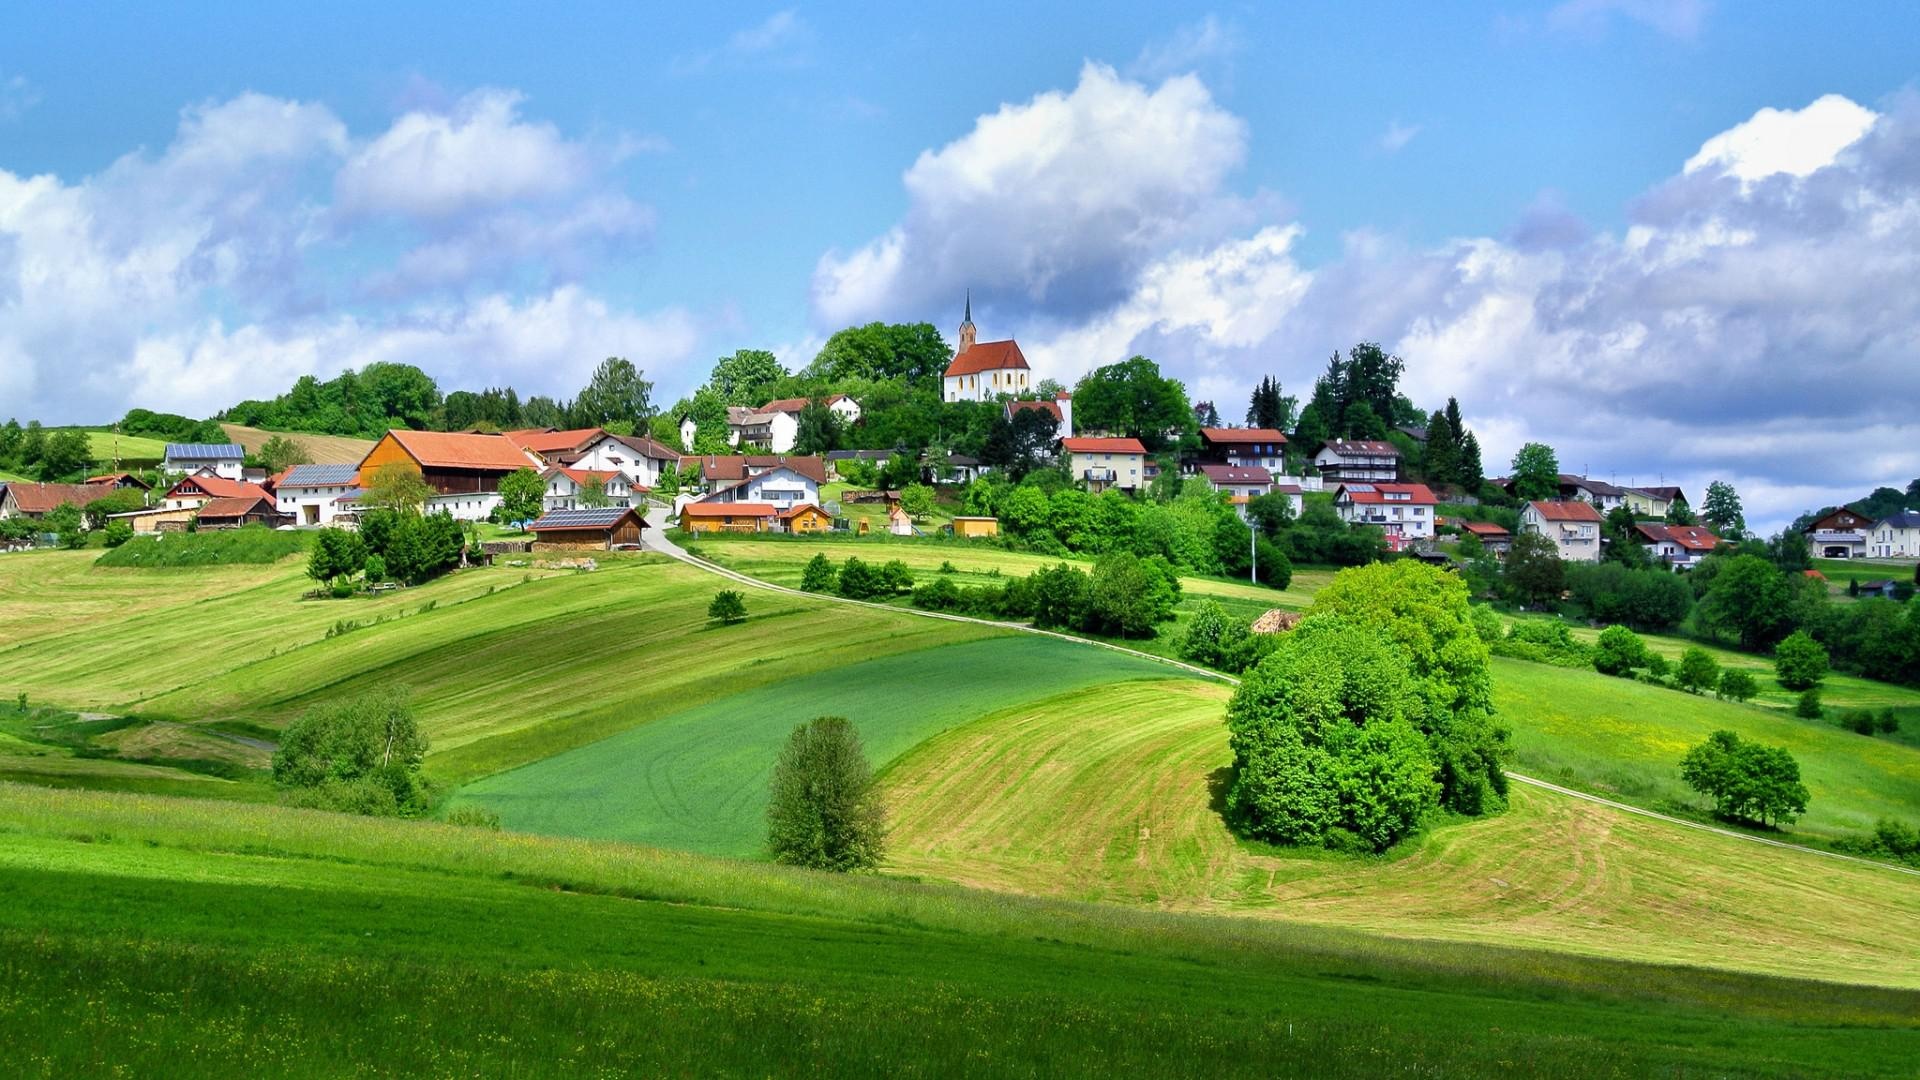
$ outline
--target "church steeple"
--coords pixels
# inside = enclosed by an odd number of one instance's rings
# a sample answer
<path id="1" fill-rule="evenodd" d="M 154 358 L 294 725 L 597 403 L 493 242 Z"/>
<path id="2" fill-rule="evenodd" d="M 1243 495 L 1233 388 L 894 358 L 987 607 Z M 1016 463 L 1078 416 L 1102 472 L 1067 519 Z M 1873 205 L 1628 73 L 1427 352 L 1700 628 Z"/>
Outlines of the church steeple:
<path id="1" fill-rule="evenodd" d="M 977 330 L 971 318 L 970 287 L 967 291 L 964 318 L 958 329 L 959 343 L 956 355 L 966 352 L 973 347 L 976 341 Z"/>

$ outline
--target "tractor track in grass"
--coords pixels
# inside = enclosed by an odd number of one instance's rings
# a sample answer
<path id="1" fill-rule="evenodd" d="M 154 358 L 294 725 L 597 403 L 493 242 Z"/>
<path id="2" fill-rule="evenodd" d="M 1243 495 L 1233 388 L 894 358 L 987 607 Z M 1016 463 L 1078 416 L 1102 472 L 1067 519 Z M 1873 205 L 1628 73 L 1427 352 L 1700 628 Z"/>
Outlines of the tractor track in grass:
<path id="1" fill-rule="evenodd" d="M 1239 680 L 1227 674 L 1127 647 L 1018 623 L 916 609 L 816 593 L 770 583 L 691 554 L 665 538 L 665 515 L 656 508 L 648 513 L 646 525 L 655 533 L 644 542 L 647 547 L 734 582 L 766 591 L 911 614 L 920 617 L 975 624 L 1023 632 L 1108 649 L 1169 666 L 1197 676 L 1239 686 Z M 1508 770 L 1509 780 L 1622 812 L 1694 830 L 1768 846 L 1813 854 L 1830 859 L 1885 869 L 1913 877 L 1920 877 L 1920 869 L 1755 835 L 1674 816 L 1581 791 Z"/>

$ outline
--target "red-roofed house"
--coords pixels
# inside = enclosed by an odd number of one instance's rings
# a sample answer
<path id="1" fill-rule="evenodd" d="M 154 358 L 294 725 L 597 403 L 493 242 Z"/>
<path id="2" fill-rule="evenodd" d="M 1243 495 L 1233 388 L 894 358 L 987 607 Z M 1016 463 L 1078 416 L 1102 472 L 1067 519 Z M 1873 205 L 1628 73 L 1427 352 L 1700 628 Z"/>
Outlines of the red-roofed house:
<path id="1" fill-rule="evenodd" d="M 69 504 L 82 508 L 97 500 L 113 495 L 116 489 L 112 485 L 39 483 L 21 481 L 4 484 L 4 496 L 0 496 L 0 519 L 19 517 L 37 519 L 62 505 Z"/>
<path id="2" fill-rule="evenodd" d="M 681 456 L 678 451 L 648 436 L 628 436 L 606 433 L 591 441 L 565 464 L 571 467 L 595 471 L 619 471 L 638 489 L 649 489 L 658 486 L 662 470 L 667 467 L 677 467 Z"/>
<path id="3" fill-rule="evenodd" d="M 1347 482 L 1337 486 L 1334 493 L 1334 507 L 1341 518 L 1351 523 L 1377 526 L 1384 531 L 1393 550 L 1400 550 L 1415 541 L 1432 539 L 1435 534 L 1437 497 L 1423 484 Z"/>
<path id="4" fill-rule="evenodd" d="M 943 377 L 943 399 L 948 402 L 965 401 L 991 401 L 1002 395 L 1010 396 L 1025 393 L 1030 389 L 1031 370 L 1016 341 L 976 342 L 977 330 L 971 318 L 969 297 L 964 320 L 958 329 L 959 346 Z"/>
<path id="5" fill-rule="evenodd" d="M 1540 534 L 1554 541 L 1562 559 L 1570 561 L 1597 562 L 1601 555 L 1600 535 L 1603 518 L 1599 511 L 1589 503 L 1581 501 L 1530 501 L 1522 512 L 1521 527 L 1523 531 Z"/>
<path id="6" fill-rule="evenodd" d="M 561 459 L 572 456 L 607 433 L 600 427 L 564 430 L 536 429 L 518 430 L 504 433 L 514 444 L 533 452 L 550 464 L 572 464 Z"/>
<path id="7" fill-rule="evenodd" d="M 1068 458 L 1070 475 L 1096 493 L 1113 486 L 1132 492 L 1146 482 L 1146 449 L 1139 440 L 1131 438 L 1089 437 L 1071 437 L 1062 440 L 1062 448 Z"/>
<path id="8" fill-rule="evenodd" d="M 265 489 L 257 485 L 210 474 L 204 473 L 183 477 L 161 497 L 158 506 L 165 509 L 198 509 L 214 499 L 243 499 L 257 496 L 270 497 Z"/>
<path id="9" fill-rule="evenodd" d="M 537 469 L 544 464 L 535 452 L 525 449 L 506 435 L 430 432 L 395 429 L 380 439 L 360 463 L 356 485 L 363 490 L 373 483 L 380 469 L 395 465 L 412 468 L 434 492 L 424 508 L 429 512 L 446 512 L 460 520 L 485 520 L 500 502 L 498 490 L 500 479 L 522 468 Z"/>
<path id="10" fill-rule="evenodd" d="M 1714 550 L 1721 543 L 1720 538 L 1706 528 L 1695 526 L 1677 526 L 1653 523 L 1640 523 L 1635 526 L 1635 540 L 1651 548 L 1655 555 L 1675 567 L 1689 568 Z"/>
<path id="11" fill-rule="evenodd" d="M 1207 459 L 1234 466 L 1262 468 L 1270 472 L 1283 472 L 1285 467 L 1283 455 L 1287 440 L 1284 434 L 1276 429 L 1254 428 L 1201 428 L 1202 452 Z"/>
<path id="12" fill-rule="evenodd" d="M 554 466 L 541 475 L 547 486 L 543 501 L 543 510 L 549 511 L 577 509 L 585 505 L 581 500 L 584 493 L 591 487 L 597 487 L 604 493 L 609 507 L 631 507 L 635 488 L 620 471 L 598 471 Z"/>
<path id="13" fill-rule="evenodd" d="M 1484 549 L 1498 558 L 1503 558 L 1510 549 L 1512 538 L 1510 531 L 1498 524 L 1487 522 L 1462 521 L 1457 523 L 1462 532 L 1476 536 L 1480 541 Z"/>

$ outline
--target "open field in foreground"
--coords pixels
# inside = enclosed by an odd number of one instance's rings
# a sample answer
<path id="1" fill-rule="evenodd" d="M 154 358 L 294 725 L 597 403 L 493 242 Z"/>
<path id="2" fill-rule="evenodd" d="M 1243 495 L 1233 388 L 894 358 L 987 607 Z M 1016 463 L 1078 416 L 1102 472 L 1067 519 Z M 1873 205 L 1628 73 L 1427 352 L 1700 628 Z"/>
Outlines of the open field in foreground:
<path id="1" fill-rule="evenodd" d="M 1087 686 L 1167 676 L 1164 665 L 1050 638 L 1006 635 L 885 656 L 767 684 L 660 717 L 615 736 L 482 780 L 461 790 L 460 801 L 475 801 L 498 812 L 507 827 L 522 831 L 638 841 L 678 849 L 747 856 L 760 852 L 764 841 L 766 797 L 772 766 L 793 727 L 819 715 L 853 718 L 871 760 L 883 765 L 934 734 L 1001 709 Z"/>
<path id="2" fill-rule="evenodd" d="M 1363 860 L 1282 852 L 1240 842 L 1226 829 L 1214 804 L 1232 757 L 1220 718 L 1226 687 L 1192 680 L 1103 687 L 1012 710 L 930 739 L 885 772 L 893 826 L 890 866 L 899 871 L 979 886 L 1067 898 L 1248 914 L 1355 927 L 1398 936 L 1522 944 L 1584 953 L 1912 987 L 1920 985 L 1920 954 L 1913 950 L 1911 928 L 1920 924 L 1920 880 L 1896 872 L 1704 833 L 1517 785 L 1507 815 L 1439 827 L 1386 860 Z"/>
<path id="3" fill-rule="evenodd" d="M 555 840 L 288 810 L 0 786 L 0 1025 L 0 1070 L 23 1077 L 99 1074 L 198 1076 L 743 1074 L 1116 1076 L 1899 1076 L 1920 1052 L 1920 995 L 1456 944 L 1414 942 L 1268 921 L 1176 915 L 1001 896 L 873 878 L 843 878 L 613 844 Z"/>

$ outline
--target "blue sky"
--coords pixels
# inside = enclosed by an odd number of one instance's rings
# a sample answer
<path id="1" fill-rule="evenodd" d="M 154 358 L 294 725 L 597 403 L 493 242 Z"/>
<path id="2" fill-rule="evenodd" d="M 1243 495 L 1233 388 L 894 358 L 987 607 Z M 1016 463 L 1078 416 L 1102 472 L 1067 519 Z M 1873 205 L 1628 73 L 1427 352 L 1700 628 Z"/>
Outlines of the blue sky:
<path id="1" fill-rule="evenodd" d="M 196 5 L 169 11 L 77 4 L 0 11 L 0 412 L 98 422 L 134 403 L 204 414 L 310 371 L 407 358 L 454 386 L 510 381 L 528 391 L 568 393 L 601 355 L 632 356 L 670 401 L 734 347 L 771 346 L 797 364 L 835 327 L 870 317 L 954 324 L 960 291 L 971 286 L 986 335 L 1017 335 L 1044 372 L 1064 378 L 1144 350 L 1232 414 L 1267 370 L 1303 392 L 1329 351 L 1371 337 L 1402 350 L 1423 405 L 1456 391 L 1496 454 L 1536 436 L 1562 446 L 1563 463 L 1625 480 L 1735 478 L 1762 521 L 1920 473 L 1919 431 L 1894 410 L 1866 418 L 1875 454 L 1836 457 L 1795 430 L 1863 419 L 1795 377 L 1765 386 L 1792 357 L 1900 391 L 1918 363 L 1914 297 L 1883 303 L 1902 249 L 1860 205 L 1911 206 L 1917 14 L 1909 5 L 1727 5 L 1574 0 L 1539 4 L 1169 8 L 1143 4 L 747 8 L 631 5 Z M 1852 239 L 1861 276 L 1808 289 L 1791 268 L 1834 257 Z M 1794 168 L 1734 178 L 1768 138 Z M 1747 149 L 1687 167 L 1710 139 L 1733 130 Z M 1805 148 L 1834 122 L 1852 142 Z M 1788 113 L 1781 125 L 1741 128 L 1765 108 Z M 1878 291 L 1870 318 L 1840 310 Z M 1815 193 L 1844 216 L 1808 216 Z M 1828 94 L 1852 103 L 1801 116 Z"/>

